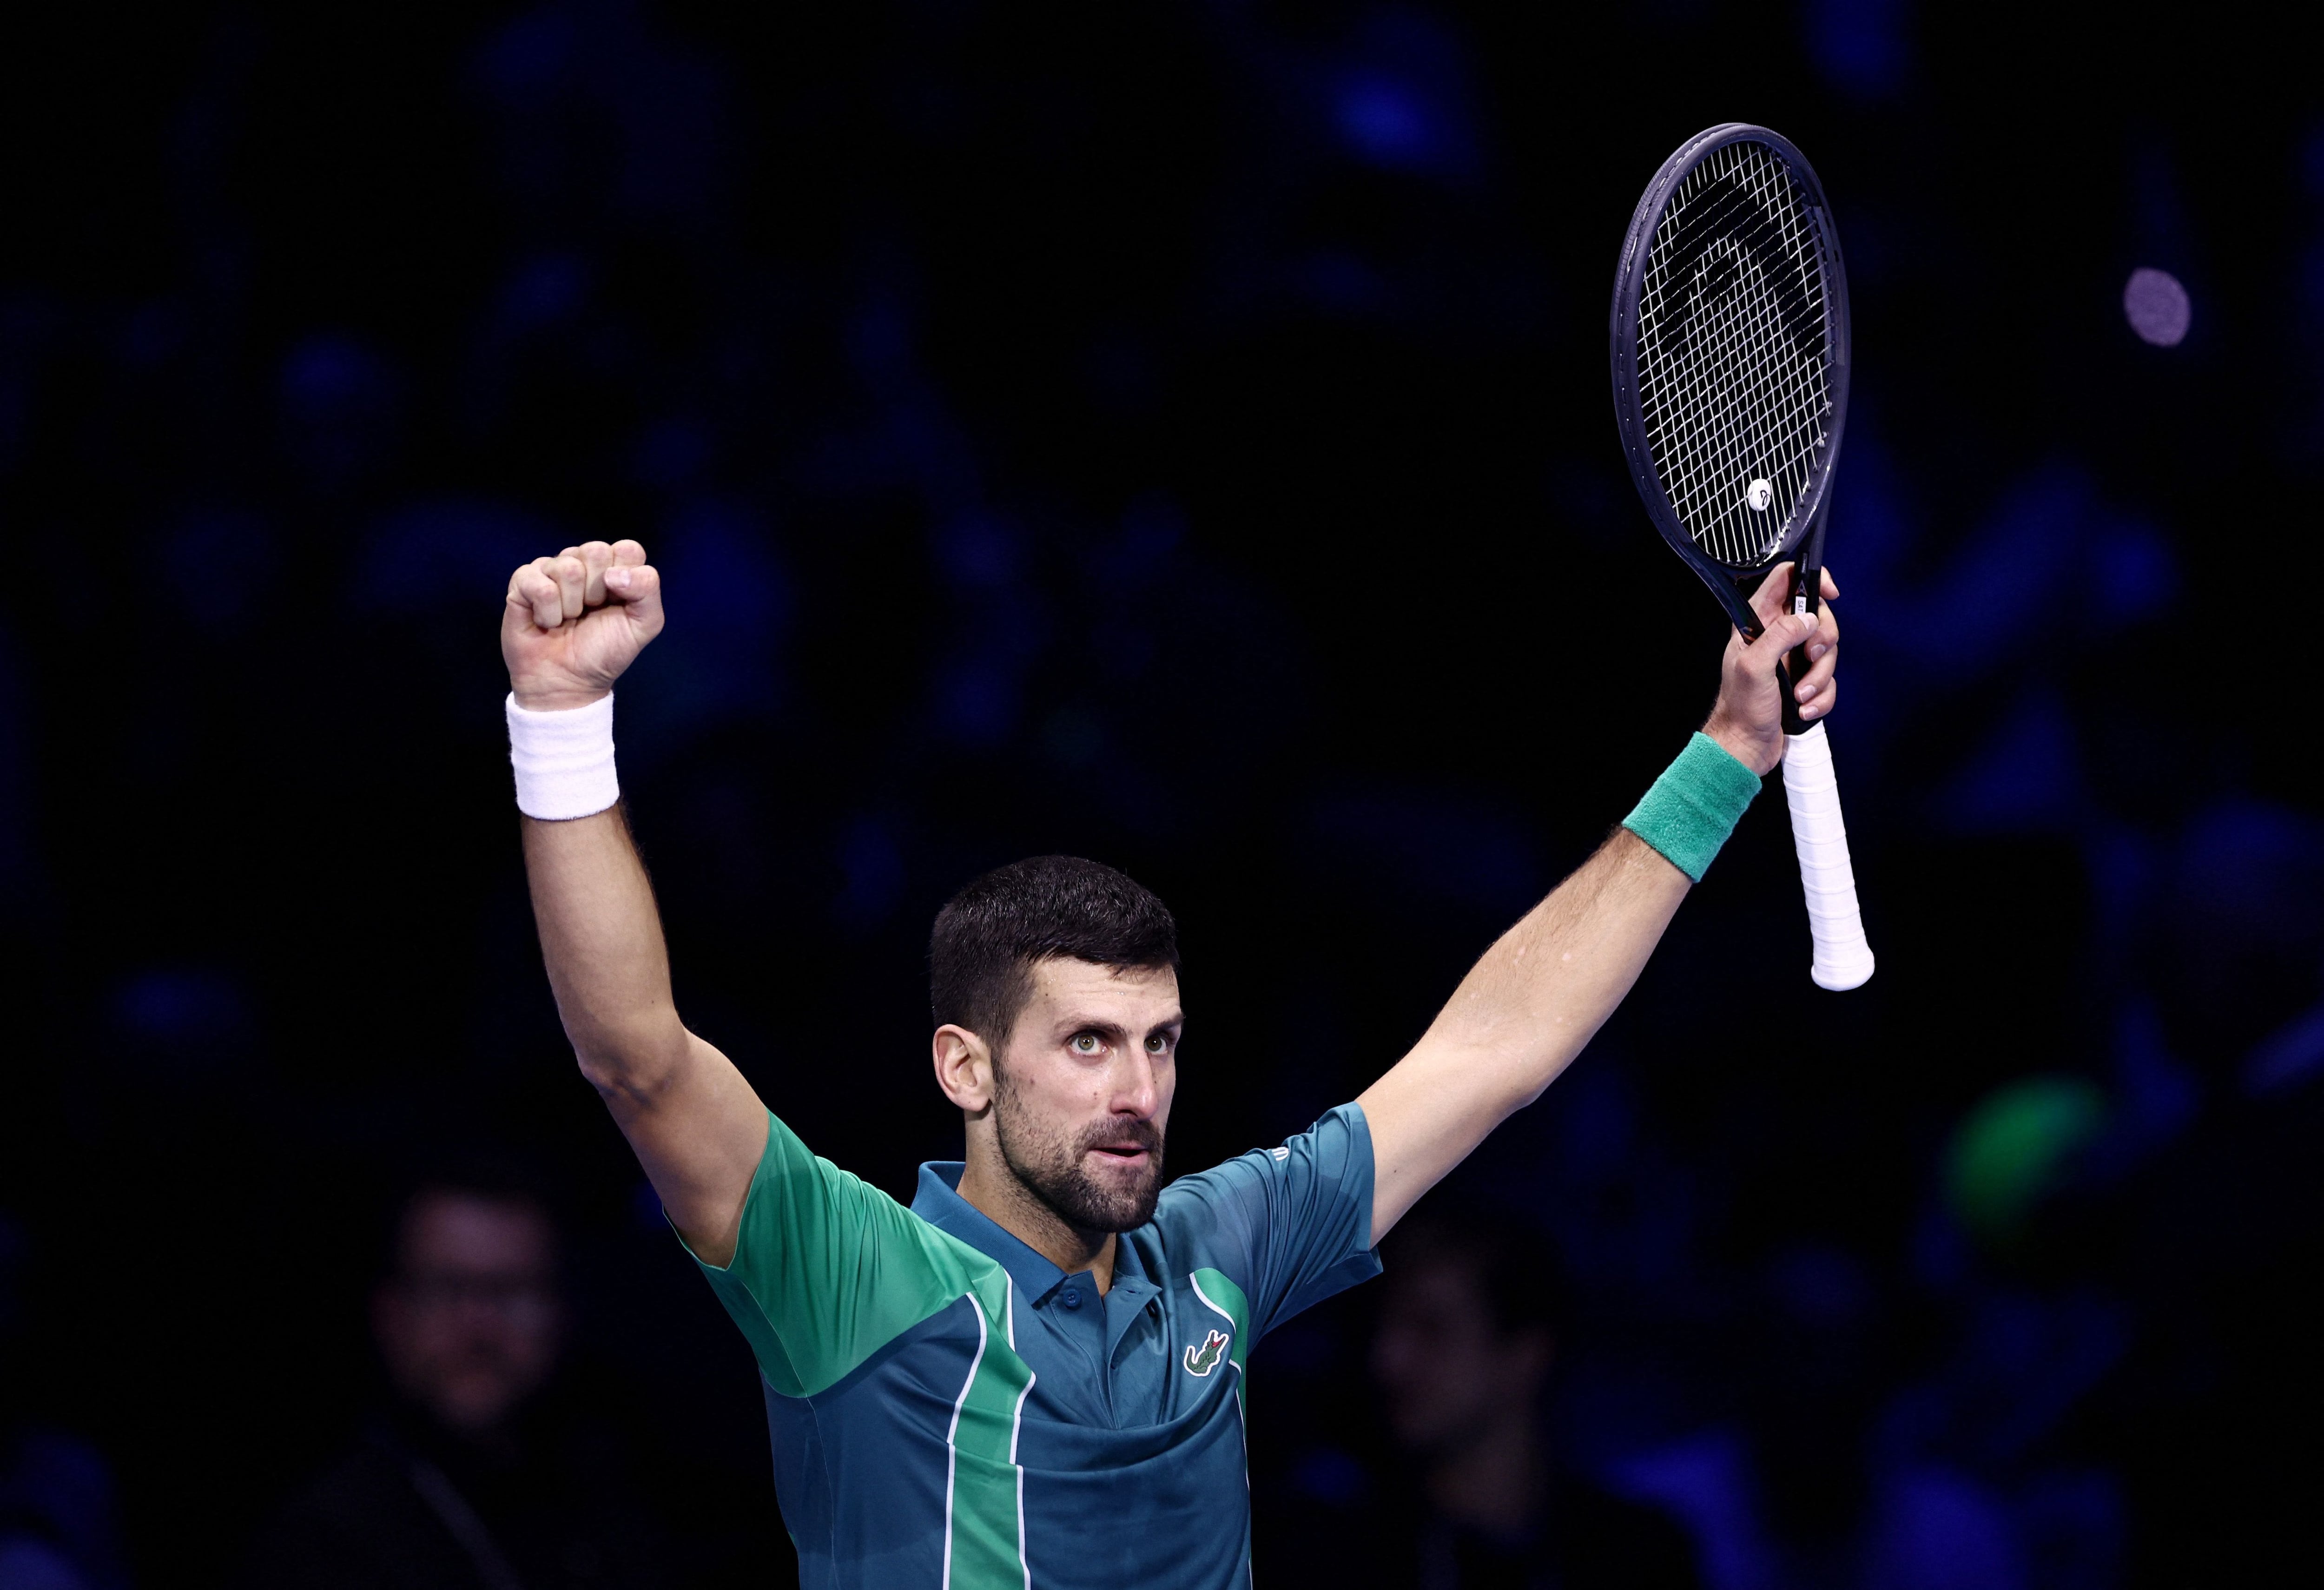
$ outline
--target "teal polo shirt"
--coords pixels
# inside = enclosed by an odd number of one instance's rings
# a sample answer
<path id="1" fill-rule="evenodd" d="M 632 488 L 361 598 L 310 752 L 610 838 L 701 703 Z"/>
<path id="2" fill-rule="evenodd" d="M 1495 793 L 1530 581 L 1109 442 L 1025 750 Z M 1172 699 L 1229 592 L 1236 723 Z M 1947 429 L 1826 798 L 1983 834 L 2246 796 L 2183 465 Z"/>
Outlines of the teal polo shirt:
<path id="1" fill-rule="evenodd" d="M 926 1164 L 910 1209 L 813 1154 L 775 1117 L 747 1198 L 733 1261 L 704 1272 L 756 1354 L 767 1405 L 778 1493 L 806 1586 L 993 1590 L 1118 1590 L 1125 1582 L 1167 1590 L 1215 1590 L 1249 1584 L 1250 1525 L 1244 1435 L 1246 1362 L 1259 1338 L 1307 1307 L 1379 1271 L 1370 1237 L 1374 1160 L 1364 1114 L 1350 1103 L 1295 1138 L 1168 1184 L 1150 1222 L 1120 1236 L 1112 1286 L 1101 1297 L 1089 1271 L 1067 1274 L 959 1197 L 960 1163 Z"/>

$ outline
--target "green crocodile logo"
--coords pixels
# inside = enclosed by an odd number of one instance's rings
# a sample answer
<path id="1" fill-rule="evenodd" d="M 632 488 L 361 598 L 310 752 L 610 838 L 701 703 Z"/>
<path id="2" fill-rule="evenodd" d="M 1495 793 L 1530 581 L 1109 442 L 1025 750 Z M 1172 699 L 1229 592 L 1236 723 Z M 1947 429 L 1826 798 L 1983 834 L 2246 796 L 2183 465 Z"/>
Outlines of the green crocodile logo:
<path id="1" fill-rule="evenodd" d="M 1211 1374 L 1222 1359 L 1231 1339 L 1228 1334 L 1212 1329 L 1205 1342 L 1198 1348 L 1190 1345 L 1185 1351 L 1184 1364 L 1188 1373 L 1197 1377 L 1205 1377 Z"/>

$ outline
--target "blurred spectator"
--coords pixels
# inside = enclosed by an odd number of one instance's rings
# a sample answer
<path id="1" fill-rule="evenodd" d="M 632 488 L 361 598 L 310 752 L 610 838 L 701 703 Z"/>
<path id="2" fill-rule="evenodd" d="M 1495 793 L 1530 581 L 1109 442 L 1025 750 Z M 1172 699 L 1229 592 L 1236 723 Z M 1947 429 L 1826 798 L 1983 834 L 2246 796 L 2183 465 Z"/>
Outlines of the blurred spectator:
<path id="1" fill-rule="evenodd" d="M 1562 1290 L 1557 1264 L 1546 1243 L 1527 1226 L 1455 1210 L 1422 1211 L 1394 1234 L 1370 1365 L 1393 1439 L 1416 1473 L 1389 1493 L 1410 1501 L 1370 1511 L 1340 1534 L 1351 1558 L 1333 1576 L 1356 1583 L 1416 1585 L 1430 1590 L 1535 1586 L 1568 1590 L 1675 1590 L 1701 1584 L 1693 1543 L 1668 1515 L 1618 1497 L 1558 1462 L 1545 1437 L 1545 1403 L 1554 1378 Z"/>
<path id="2" fill-rule="evenodd" d="M 620 1439 L 557 1384 L 567 1310 L 558 1273 L 558 1233 L 545 1200 L 519 1178 L 474 1170 L 429 1179 L 404 1202 L 395 1231 L 391 1271 L 373 1295 L 372 1325 L 392 1397 L 367 1422 L 355 1447 L 305 1489 L 261 1539 L 254 1578 L 263 1585 L 412 1587 L 639 1586 L 662 1585 L 664 1551 L 624 1465 Z"/>

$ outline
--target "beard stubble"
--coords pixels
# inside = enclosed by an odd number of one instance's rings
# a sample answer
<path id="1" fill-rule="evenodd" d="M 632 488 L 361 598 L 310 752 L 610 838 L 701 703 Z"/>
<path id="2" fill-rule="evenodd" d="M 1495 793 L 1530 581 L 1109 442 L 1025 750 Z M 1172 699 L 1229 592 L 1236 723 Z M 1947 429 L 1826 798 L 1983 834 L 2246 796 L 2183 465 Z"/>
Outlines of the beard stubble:
<path id="1" fill-rule="evenodd" d="M 1132 1229 L 1152 1219 L 1162 1182 L 1164 1136 L 1149 1121 L 1102 1122 L 1068 1132 L 1046 1132 L 1024 1120 L 1006 1070 L 996 1067 L 994 1123 L 997 1143 L 1008 1170 L 1034 1197 L 1068 1225 L 1079 1230 L 1118 1233 Z M 1084 1169 L 1083 1160 L 1091 1148 L 1098 1144 L 1136 1143 L 1148 1155 L 1142 1179 L 1125 1188 L 1101 1184 Z"/>

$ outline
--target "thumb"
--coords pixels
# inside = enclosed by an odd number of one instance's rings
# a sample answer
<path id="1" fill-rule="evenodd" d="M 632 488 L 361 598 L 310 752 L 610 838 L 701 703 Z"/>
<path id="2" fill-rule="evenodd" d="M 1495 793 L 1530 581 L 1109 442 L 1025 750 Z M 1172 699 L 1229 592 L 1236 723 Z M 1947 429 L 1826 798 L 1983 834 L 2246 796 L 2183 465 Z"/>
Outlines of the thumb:
<path id="1" fill-rule="evenodd" d="M 1780 643 L 1785 653 L 1803 645 L 1817 634 L 1820 627 L 1820 616 L 1814 614 L 1784 613 L 1777 624 L 1769 626 L 1771 636 L 1779 627 L 1783 632 Z"/>
<path id="2" fill-rule="evenodd" d="M 649 640 L 658 633 L 664 619 L 658 571 L 650 565 L 616 566 L 607 569 L 604 578 L 608 596 L 624 609 L 632 624 Z"/>
<path id="3" fill-rule="evenodd" d="M 1819 623 L 1816 615 L 1785 612 L 1769 622 L 1760 636 L 1745 650 L 1745 667 L 1771 678 L 1777 665 L 1794 650 L 1803 645 L 1818 632 Z"/>

